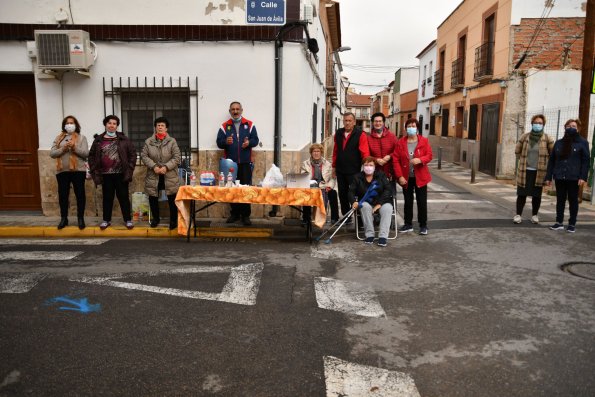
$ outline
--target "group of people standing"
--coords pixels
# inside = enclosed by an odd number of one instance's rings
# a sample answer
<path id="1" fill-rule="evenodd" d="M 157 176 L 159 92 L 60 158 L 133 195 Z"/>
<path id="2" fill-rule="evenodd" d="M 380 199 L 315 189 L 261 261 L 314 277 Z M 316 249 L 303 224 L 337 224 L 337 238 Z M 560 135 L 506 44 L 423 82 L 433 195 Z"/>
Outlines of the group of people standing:
<path id="1" fill-rule="evenodd" d="M 564 230 L 564 212 L 567 200 L 569 204 L 569 217 L 566 231 L 573 234 L 576 230 L 579 196 L 579 188 L 587 183 L 589 164 L 589 146 L 587 141 L 579 135 L 581 124 L 578 119 L 569 119 L 564 125 L 564 134 L 562 138 L 556 141 L 543 132 L 546 121 L 545 115 L 539 114 L 532 117 L 531 122 L 531 131 L 524 134 L 520 137 L 515 149 L 515 153 L 518 158 L 516 215 L 512 218 L 515 224 L 520 224 L 522 220 L 522 213 L 528 196 L 532 196 L 532 213 L 531 222 L 535 224 L 539 223 L 538 212 L 540 207 L 543 185 L 551 186 L 553 178 L 555 182 L 556 194 L 556 222 L 549 228 L 553 230 Z"/>
<path id="2" fill-rule="evenodd" d="M 132 141 L 122 132 L 117 130 L 121 121 L 116 115 L 109 115 L 103 119 L 104 132 L 95 135 L 90 149 L 77 119 L 73 116 L 66 116 L 62 123 L 62 130 L 55 140 L 50 151 L 50 156 L 56 159 L 56 173 L 61 219 L 57 229 L 61 229 L 68 225 L 69 194 L 71 184 L 74 190 L 77 202 L 77 210 L 78 226 L 81 230 L 85 228 L 84 215 L 86 202 L 85 185 L 87 161 L 90 175 L 96 185 L 102 185 L 102 198 L 103 218 L 99 225 L 103 231 L 111 225 L 114 199 L 117 196 L 125 226 L 129 229 L 133 228 L 129 190 L 137 160 L 137 152 Z M 147 168 L 144 191 L 149 197 L 152 219 L 149 226 L 156 227 L 160 221 L 158 201 L 159 190 L 166 190 L 170 212 L 170 229 L 177 229 L 177 208 L 174 201 L 179 186 L 178 169 L 181 159 L 180 151 L 175 139 L 168 134 L 169 121 L 161 116 L 154 121 L 155 132 L 146 140 L 140 158 Z"/>

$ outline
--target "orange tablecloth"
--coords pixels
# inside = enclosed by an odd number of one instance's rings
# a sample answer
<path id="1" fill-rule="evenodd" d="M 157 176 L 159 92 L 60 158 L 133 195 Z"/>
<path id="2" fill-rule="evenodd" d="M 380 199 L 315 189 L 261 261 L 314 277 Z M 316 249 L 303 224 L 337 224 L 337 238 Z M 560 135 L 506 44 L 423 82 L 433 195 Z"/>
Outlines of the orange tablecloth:
<path id="1" fill-rule="evenodd" d="M 326 220 L 326 211 L 321 190 L 317 188 L 270 188 L 251 186 L 229 188 L 212 186 L 192 186 L 186 185 L 179 188 L 175 201 L 178 208 L 178 233 L 186 235 L 191 214 L 190 211 L 190 200 L 213 202 L 279 205 L 310 206 L 315 207 L 313 212 L 314 218 L 314 222 L 318 227 L 322 227 Z"/>

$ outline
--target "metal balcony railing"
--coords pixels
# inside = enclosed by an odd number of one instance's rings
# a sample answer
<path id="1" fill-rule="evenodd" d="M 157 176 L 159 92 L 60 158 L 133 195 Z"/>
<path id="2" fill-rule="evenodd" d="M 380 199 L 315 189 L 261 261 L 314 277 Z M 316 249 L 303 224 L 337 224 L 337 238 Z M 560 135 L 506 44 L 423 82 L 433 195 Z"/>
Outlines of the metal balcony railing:
<path id="1" fill-rule="evenodd" d="M 443 69 L 438 69 L 434 74 L 434 86 L 433 91 L 434 95 L 438 95 L 443 93 L 444 91 L 443 77 L 444 73 L 443 74 Z"/>
<path id="2" fill-rule="evenodd" d="M 465 58 L 461 57 L 452 62 L 451 86 L 452 89 L 461 88 L 464 86 L 465 62 Z"/>
<path id="3" fill-rule="evenodd" d="M 474 81 L 481 81 L 492 77 L 493 73 L 494 55 L 494 42 L 486 42 L 475 49 L 474 79 Z"/>

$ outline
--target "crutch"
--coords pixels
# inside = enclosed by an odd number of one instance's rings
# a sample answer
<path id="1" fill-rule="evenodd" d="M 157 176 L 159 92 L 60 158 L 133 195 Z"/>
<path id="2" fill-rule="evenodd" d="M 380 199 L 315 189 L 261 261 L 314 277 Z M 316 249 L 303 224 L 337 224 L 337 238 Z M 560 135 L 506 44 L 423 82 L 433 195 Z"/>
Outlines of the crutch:
<path id="1" fill-rule="evenodd" d="M 338 231 L 347 221 L 353 213 L 356 210 L 352 208 L 340 219 L 332 225 L 317 238 L 315 239 L 317 242 L 321 240 L 324 235 L 325 235 L 332 230 L 335 226 L 339 225 L 336 229 L 328 239 L 324 241 L 326 245 L 327 244 L 330 244 L 331 240 Z"/>

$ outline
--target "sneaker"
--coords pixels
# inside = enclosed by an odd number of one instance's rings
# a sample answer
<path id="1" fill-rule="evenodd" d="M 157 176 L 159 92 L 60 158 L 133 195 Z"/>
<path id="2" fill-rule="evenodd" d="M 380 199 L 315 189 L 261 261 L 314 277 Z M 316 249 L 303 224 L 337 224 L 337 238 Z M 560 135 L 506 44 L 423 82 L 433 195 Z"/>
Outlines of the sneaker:
<path id="1" fill-rule="evenodd" d="M 111 225 L 111 222 L 106 221 L 102 221 L 99 226 L 101 230 L 104 230 Z"/>
<path id="2" fill-rule="evenodd" d="M 414 231 L 412 225 L 403 225 L 399 230 L 400 233 L 405 233 Z"/>
<path id="3" fill-rule="evenodd" d="M 568 225 L 566 231 L 569 233 L 575 233 L 575 226 L 573 225 Z"/>
<path id="4" fill-rule="evenodd" d="M 367 237 L 364 242 L 366 244 L 373 244 L 374 238 L 375 237 Z"/>
<path id="5" fill-rule="evenodd" d="M 134 225 L 132 221 L 126 221 L 125 226 L 126 224 L 126 228 L 130 230 L 133 229 Z"/>
<path id="6" fill-rule="evenodd" d="M 551 230 L 564 230 L 564 228 L 563 224 L 557 223 L 556 223 L 551 226 L 550 227 Z"/>
<path id="7" fill-rule="evenodd" d="M 522 220 L 521 216 L 517 214 L 513 218 L 513 223 L 518 224 L 519 224 L 523 221 Z"/>
<path id="8" fill-rule="evenodd" d="M 377 245 L 381 247 L 386 247 L 387 245 L 387 239 L 385 238 L 379 238 Z"/>
<path id="9" fill-rule="evenodd" d="M 531 222 L 534 224 L 539 224 L 539 219 L 537 215 L 533 215 L 531 218 Z"/>
<path id="10" fill-rule="evenodd" d="M 427 227 L 421 227 L 419 233 L 419 235 L 426 235 L 428 234 L 428 230 Z"/>

